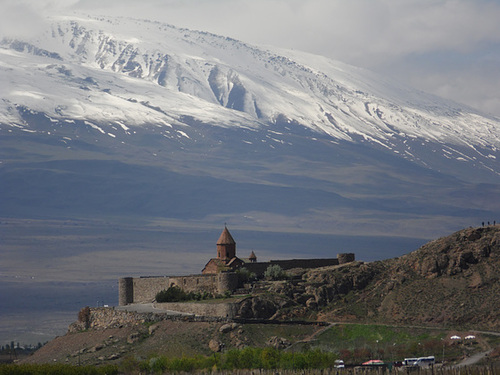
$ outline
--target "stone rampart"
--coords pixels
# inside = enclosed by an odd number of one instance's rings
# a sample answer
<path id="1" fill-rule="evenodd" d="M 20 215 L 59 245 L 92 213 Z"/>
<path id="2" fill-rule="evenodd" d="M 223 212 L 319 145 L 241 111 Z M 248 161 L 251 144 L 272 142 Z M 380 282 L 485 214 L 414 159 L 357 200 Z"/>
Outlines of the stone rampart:
<path id="1" fill-rule="evenodd" d="M 238 275 L 234 272 L 224 272 L 222 273 L 218 273 L 217 276 L 217 282 L 218 292 L 219 294 L 223 294 L 227 291 L 233 291 L 237 289 L 239 284 Z"/>
<path id="2" fill-rule="evenodd" d="M 119 279 L 119 305 L 121 306 L 129 304 L 134 302 L 134 295 L 133 278 L 131 277 L 127 277 Z"/>
<path id="3" fill-rule="evenodd" d="M 169 277 L 141 277 L 137 278 L 121 278 L 119 281 L 119 305 L 125 305 L 133 303 L 148 303 L 153 302 L 157 293 L 168 288 L 169 284 Z"/>
<path id="4" fill-rule="evenodd" d="M 329 266 L 338 265 L 339 263 L 338 258 L 328 258 L 324 259 L 302 259 L 280 260 L 271 260 L 270 263 L 273 264 L 277 264 L 284 270 L 295 268 L 315 268 Z"/>
<path id="5" fill-rule="evenodd" d="M 247 263 L 243 267 L 261 277 L 270 265 L 279 265 L 283 270 L 287 270 L 295 268 L 314 268 L 338 265 L 340 260 L 336 258 L 326 258 L 324 259 L 301 259 L 279 260 L 273 260 L 266 262 Z"/>
<path id="6" fill-rule="evenodd" d="M 339 264 L 343 264 L 348 263 L 355 261 L 355 254 L 353 253 L 339 253 L 341 254 L 337 254 L 337 259 L 338 257 Z"/>
<path id="7" fill-rule="evenodd" d="M 160 277 L 121 278 L 119 281 L 119 306 L 135 303 L 149 303 L 154 302 L 157 293 L 167 289 L 174 284 L 187 292 L 207 292 L 213 294 L 223 294 L 227 291 L 234 291 L 238 286 L 238 277 L 236 273 L 232 272 L 225 272 L 217 274 L 200 274 L 200 275 Z"/>
<path id="8" fill-rule="evenodd" d="M 79 320 L 71 324 L 68 329 L 69 332 L 76 332 L 88 329 L 93 329 L 97 330 L 101 329 L 118 328 L 126 326 L 137 326 L 145 323 L 162 321 L 164 320 L 181 321 L 204 322 L 228 322 L 232 320 L 222 316 L 182 315 L 175 315 L 164 313 L 153 312 L 149 313 L 141 313 L 132 311 L 118 310 L 112 307 L 100 307 L 98 308 L 83 308 L 88 310 L 88 314 L 82 314 L 83 320 Z"/>
<path id="9" fill-rule="evenodd" d="M 203 292 L 203 291 L 214 294 L 218 294 L 218 285 L 217 274 L 208 274 L 204 275 L 200 274 L 201 275 L 181 276 L 176 276 L 170 277 L 169 287 L 173 285 L 177 286 L 186 292 Z"/>
<path id="10" fill-rule="evenodd" d="M 173 311 L 193 314 L 198 316 L 211 317 L 232 318 L 236 317 L 238 310 L 238 303 L 196 303 L 184 302 L 180 303 L 170 302 L 168 303 L 155 303 L 154 306 L 156 308 Z"/>
<path id="11" fill-rule="evenodd" d="M 170 277 L 142 277 L 138 278 L 133 278 L 133 293 L 134 299 L 133 303 L 148 303 L 153 302 L 155 298 L 157 293 L 168 288 L 170 283 Z"/>

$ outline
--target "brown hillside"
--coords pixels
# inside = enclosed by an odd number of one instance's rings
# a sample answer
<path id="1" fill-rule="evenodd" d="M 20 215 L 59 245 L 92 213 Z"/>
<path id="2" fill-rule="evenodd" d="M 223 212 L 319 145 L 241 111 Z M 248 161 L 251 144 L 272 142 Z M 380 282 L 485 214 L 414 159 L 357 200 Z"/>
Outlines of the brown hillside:
<path id="1" fill-rule="evenodd" d="M 307 281 L 317 289 L 315 298 L 323 308 L 320 314 L 321 318 L 329 320 L 372 321 L 412 324 L 434 324 L 443 326 L 468 326 L 486 329 L 500 329 L 500 226 L 492 227 L 465 229 L 446 237 L 432 241 L 410 254 L 394 259 L 364 264 L 355 263 L 342 267 L 311 271 L 307 273 Z"/>

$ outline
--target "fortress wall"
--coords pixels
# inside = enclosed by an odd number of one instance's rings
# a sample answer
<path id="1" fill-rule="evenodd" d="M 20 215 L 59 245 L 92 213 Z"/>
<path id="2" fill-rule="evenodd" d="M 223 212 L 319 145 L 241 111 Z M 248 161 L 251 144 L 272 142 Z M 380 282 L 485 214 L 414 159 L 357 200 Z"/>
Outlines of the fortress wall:
<path id="1" fill-rule="evenodd" d="M 162 309 L 167 310 L 186 313 L 193 314 L 200 316 L 210 317 L 233 318 L 236 316 L 238 309 L 238 305 L 233 303 L 197 303 L 183 302 L 179 303 L 173 302 L 166 303 L 155 303 L 154 307 Z"/>
<path id="2" fill-rule="evenodd" d="M 233 291 L 238 288 L 238 275 L 234 272 L 223 272 L 225 273 L 221 273 L 217 274 L 218 288 L 218 293 L 221 294 L 225 293 L 227 291 Z"/>
<path id="3" fill-rule="evenodd" d="M 238 278 L 236 273 L 231 272 L 226 273 L 184 276 L 145 277 L 135 278 L 128 277 L 119 279 L 119 306 L 135 303 L 149 303 L 153 302 L 157 293 L 168 288 L 174 284 L 187 292 L 206 292 L 214 294 L 222 294 L 228 290 L 235 290 L 238 285 Z"/>
<path id="4" fill-rule="evenodd" d="M 160 277 L 123 278 L 119 280 L 119 305 L 124 305 L 132 303 L 149 303 L 153 301 L 157 293 L 168 288 L 169 281 L 169 277 Z"/>
<path id="5" fill-rule="evenodd" d="M 169 286 L 176 285 L 187 292 L 208 292 L 214 294 L 222 294 L 228 290 L 235 290 L 238 286 L 238 277 L 236 273 L 232 272 L 222 272 L 224 273 L 212 274 L 205 274 L 186 276 L 182 276 L 170 277 Z"/>
<path id="6" fill-rule="evenodd" d="M 169 277 L 142 277 L 133 279 L 134 297 L 134 303 L 148 303 L 152 302 L 155 298 L 156 294 L 161 291 L 168 288 L 169 281 Z"/>
<path id="7" fill-rule="evenodd" d="M 143 313 L 131 311 L 117 310 L 112 307 L 101 307 L 97 308 L 88 308 L 88 313 L 85 320 L 73 322 L 68 328 L 68 332 L 73 333 L 79 332 L 88 329 L 98 329 L 120 328 L 124 326 L 138 326 L 150 322 L 157 322 L 165 320 L 177 321 L 204 322 L 226 322 L 231 321 L 221 312 L 220 316 L 180 315 L 175 315 L 164 313 Z"/>
<path id="8" fill-rule="evenodd" d="M 241 268 L 244 268 L 258 276 L 262 276 L 269 266 L 271 264 L 268 262 L 257 262 L 253 263 L 248 263 L 244 264 Z"/>
<path id="9" fill-rule="evenodd" d="M 210 293 L 215 294 L 219 293 L 218 283 L 218 279 L 216 274 L 207 274 L 203 275 L 199 275 L 183 276 L 178 276 L 170 277 L 170 281 L 168 287 L 175 285 L 179 287 L 186 292 L 202 292 L 204 291 Z"/>
<path id="10" fill-rule="evenodd" d="M 339 261 L 339 264 L 343 264 L 355 261 L 355 254 L 353 253 L 341 253 L 336 255 Z"/>
<path id="11" fill-rule="evenodd" d="M 302 259 L 280 260 L 272 260 L 269 262 L 265 262 L 247 263 L 241 268 L 245 268 L 251 272 L 255 273 L 258 276 L 262 276 L 267 269 L 271 265 L 278 265 L 284 270 L 296 268 L 314 268 L 337 265 L 339 264 L 339 259 L 335 258 L 328 258 L 324 259 Z"/>
<path id="12" fill-rule="evenodd" d="M 274 265 L 274 263 L 278 265 L 284 270 L 295 268 L 315 268 L 329 266 L 338 265 L 340 261 L 336 258 L 328 258 L 326 259 L 302 259 L 280 260 L 271 260 L 270 263 Z"/>
<path id="13" fill-rule="evenodd" d="M 127 277 L 125 278 L 120 278 L 119 281 L 119 305 L 122 306 L 132 303 L 133 303 L 134 299 L 133 286 L 133 278 L 131 277 Z"/>

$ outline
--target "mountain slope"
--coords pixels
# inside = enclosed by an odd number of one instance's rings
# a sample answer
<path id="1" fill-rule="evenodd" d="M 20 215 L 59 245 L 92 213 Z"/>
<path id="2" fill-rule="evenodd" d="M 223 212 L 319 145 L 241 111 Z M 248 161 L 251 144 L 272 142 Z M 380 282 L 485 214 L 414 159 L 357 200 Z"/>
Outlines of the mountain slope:
<path id="1" fill-rule="evenodd" d="M 253 46 L 232 39 L 144 20 L 72 17 L 53 18 L 46 33 L 31 41 L 4 39 L 0 42 L 2 95 L 0 106 L 1 177 L 5 215 L 40 216 L 83 215 L 156 216 L 218 223 L 222 218 L 246 227 L 330 232 L 347 233 L 357 232 L 433 236 L 447 225 L 463 225 L 493 217 L 500 209 L 494 198 L 500 193 L 498 163 L 500 139 L 499 121 L 424 93 L 409 90 L 362 70 L 316 56 Z"/>
<path id="2" fill-rule="evenodd" d="M 8 99 L 31 101 L 32 109 L 46 111 L 52 117 L 82 117 L 100 122 L 127 121 L 131 126 L 155 122 L 162 124 L 178 121 L 187 113 L 200 121 L 215 122 L 220 126 L 263 126 L 258 122 L 275 123 L 281 117 L 329 135 L 335 139 L 354 140 L 359 138 L 375 142 L 395 151 L 405 149 L 404 157 L 419 161 L 418 148 L 413 156 L 410 148 L 402 145 L 416 137 L 430 141 L 445 142 L 456 146 L 481 147 L 495 151 L 500 144 L 498 122 L 433 96 L 408 90 L 361 70 L 316 56 L 288 51 L 283 54 L 251 46 L 235 40 L 206 33 L 191 31 L 153 22 L 116 19 L 61 19 L 53 21 L 50 32 L 40 38 L 35 45 L 14 40 L 2 40 L 7 65 L 13 59 L 8 73 L 10 77 L 1 80 L 10 82 L 16 87 L 9 92 Z M 27 68 L 18 62 L 24 52 L 43 59 L 32 63 L 36 78 L 20 84 Z M 51 87 L 62 89 L 60 82 L 70 84 L 72 96 L 66 97 L 59 92 L 51 93 Z M 452 158 L 468 158 L 449 147 L 444 150 Z M 75 102 L 74 94 L 81 97 Z"/>
<path id="3" fill-rule="evenodd" d="M 307 282 L 319 306 L 327 306 L 322 312 L 322 317 L 330 321 L 341 320 L 362 320 L 409 324 L 432 324 L 442 326 L 463 326 L 497 330 L 500 326 L 500 301 L 498 297 L 500 290 L 500 226 L 464 229 L 449 236 L 432 241 L 413 252 L 395 259 L 365 264 L 355 263 L 348 266 L 315 270 L 307 273 Z"/>

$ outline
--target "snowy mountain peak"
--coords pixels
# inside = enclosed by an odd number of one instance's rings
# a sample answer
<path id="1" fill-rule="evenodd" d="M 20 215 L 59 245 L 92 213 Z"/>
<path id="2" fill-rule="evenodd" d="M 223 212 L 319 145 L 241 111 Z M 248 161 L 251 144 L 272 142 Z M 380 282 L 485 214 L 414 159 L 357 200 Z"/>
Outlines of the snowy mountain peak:
<path id="1" fill-rule="evenodd" d="M 500 126 L 498 121 L 434 96 L 408 89 L 363 70 L 321 57 L 299 52 L 256 47 L 236 40 L 208 33 L 188 30 L 157 22 L 120 18 L 65 17 L 52 19 L 50 29 L 35 41 L 2 40 L 0 51 L 2 68 L 0 78 L 3 87 L 0 122 L 23 127 L 23 121 L 16 108 L 24 108 L 43 113 L 54 120 L 75 119 L 101 124 L 124 124 L 128 127 L 155 124 L 164 126 L 185 125 L 185 116 L 200 122 L 223 127 L 239 127 L 256 129 L 282 122 L 304 126 L 335 141 L 366 142 L 399 154 L 410 160 L 425 164 L 425 151 L 417 150 L 427 142 L 447 144 L 440 152 L 446 157 L 475 162 L 491 169 L 490 162 L 496 159 L 500 145 Z"/>

